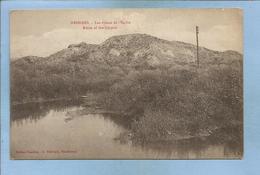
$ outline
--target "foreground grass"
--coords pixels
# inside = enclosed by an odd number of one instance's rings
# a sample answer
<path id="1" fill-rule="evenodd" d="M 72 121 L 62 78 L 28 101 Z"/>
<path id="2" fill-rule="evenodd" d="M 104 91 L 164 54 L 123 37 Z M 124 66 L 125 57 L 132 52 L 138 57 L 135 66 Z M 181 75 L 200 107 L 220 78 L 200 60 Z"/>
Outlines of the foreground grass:
<path id="1" fill-rule="evenodd" d="M 162 69 L 158 70 L 148 70 L 140 72 L 131 72 L 124 80 L 113 85 L 103 99 L 103 103 L 106 108 L 126 114 L 126 117 L 131 118 L 131 137 L 134 142 L 146 143 L 158 141 L 162 141 L 194 138 L 195 137 L 210 137 L 217 142 L 223 143 L 230 142 L 242 142 L 242 115 L 243 111 L 242 96 L 242 74 L 241 70 L 230 67 L 203 69 L 176 70 L 172 71 Z"/>

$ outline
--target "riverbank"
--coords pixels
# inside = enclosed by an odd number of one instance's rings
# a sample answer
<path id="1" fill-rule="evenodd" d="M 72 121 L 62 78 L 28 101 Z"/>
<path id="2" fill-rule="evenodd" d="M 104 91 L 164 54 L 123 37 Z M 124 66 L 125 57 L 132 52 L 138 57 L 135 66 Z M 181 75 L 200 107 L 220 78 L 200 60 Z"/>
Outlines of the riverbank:
<path id="1" fill-rule="evenodd" d="M 153 142 L 141 144 L 135 142 L 131 139 L 132 135 L 128 132 L 127 123 L 132 123 L 125 120 L 120 116 L 96 114 L 90 114 L 82 116 L 77 115 L 69 121 L 66 121 L 67 113 L 74 111 L 79 111 L 83 110 L 82 105 L 71 105 L 63 103 L 59 108 L 46 104 L 41 106 L 45 109 L 32 107 L 25 105 L 21 108 L 16 108 L 12 115 L 11 126 L 11 136 L 10 140 L 11 146 L 10 150 L 12 158 L 21 159 L 97 159 L 182 159 L 229 158 L 236 158 L 240 157 L 239 150 L 230 148 L 224 144 L 215 145 L 206 140 L 202 141 L 198 139 L 190 139 L 174 141 L 154 140 Z M 36 150 L 44 150 L 58 151 L 67 150 L 73 150 L 78 151 L 64 154 L 58 152 L 34 154 L 32 153 L 20 154 L 19 151 Z M 125 141 L 116 139 L 120 133 L 128 133 Z M 23 118 L 20 118 L 26 109 L 30 109 Z"/>
<path id="2" fill-rule="evenodd" d="M 14 101 L 13 103 L 11 100 L 11 106 L 20 105 L 31 103 L 42 103 L 51 102 L 58 101 L 69 100 L 73 100 L 78 99 L 79 101 L 80 97 L 61 97 L 59 98 L 43 99 L 34 99 L 28 100 L 21 102 Z"/>
<path id="3" fill-rule="evenodd" d="M 99 101 L 103 108 L 112 111 L 124 114 L 123 116 L 129 120 L 131 140 L 137 143 L 150 143 L 156 141 L 168 141 L 203 137 L 212 141 L 215 139 L 220 143 L 237 142 L 242 142 L 243 138 L 243 113 L 241 72 L 234 69 L 226 68 L 225 69 L 203 70 L 198 71 L 186 70 L 167 72 L 163 70 L 157 71 L 146 71 L 133 73 L 123 80 L 113 85 L 107 92 L 102 94 L 101 100 Z"/>
<path id="4" fill-rule="evenodd" d="M 242 82 L 241 78 L 243 73 L 238 70 L 230 68 L 216 69 L 210 69 L 192 70 L 147 70 L 140 72 L 137 71 L 129 73 L 126 78 L 119 81 L 102 91 L 87 91 L 92 93 L 80 94 L 85 96 L 80 105 L 86 108 L 85 113 L 89 113 L 96 114 L 100 113 L 121 115 L 123 119 L 127 121 L 131 135 L 131 139 L 135 142 L 146 143 L 163 140 L 167 141 L 172 140 L 177 140 L 198 137 L 208 137 L 214 135 L 220 142 L 241 141 L 243 136 L 242 131 L 243 115 Z M 29 103 L 35 101 L 42 102 L 71 99 L 66 97 L 45 100 L 41 97 L 36 100 L 29 100 L 23 101 Z M 231 132 L 227 131 L 228 128 L 232 128 Z"/>

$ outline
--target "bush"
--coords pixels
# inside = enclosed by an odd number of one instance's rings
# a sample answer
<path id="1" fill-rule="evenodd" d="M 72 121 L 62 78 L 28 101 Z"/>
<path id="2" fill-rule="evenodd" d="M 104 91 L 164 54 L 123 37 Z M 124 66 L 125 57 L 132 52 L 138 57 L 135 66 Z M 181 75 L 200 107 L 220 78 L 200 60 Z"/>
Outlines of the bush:
<path id="1" fill-rule="evenodd" d="M 139 72 L 132 72 L 123 80 L 113 85 L 110 89 L 105 99 L 105 104 L 107 108 L 129 114 L 126 116 L 133 119 L 132 130 L 136 139 L 142 142 L 151 142 L 160 139 L 166 140 L 169 139 L 175 139 L 179 137 L 190 137 L 211 135 L 222 128 L 241 127 L 243 110 L 242 97 L 242 74 L 236 69 L 229 67 L 223 68 L 201 69 L 197 71 L 179 70 L 168 72 L 164 70 L 150 70 Z M 242 133 L 237 133 L 232 133 L 237 135 L 232 138 L 236 138 Z M 228 138 L 223 135 L 223 139 Z M 231 133 L 225 133 L 227 135 Z"/>

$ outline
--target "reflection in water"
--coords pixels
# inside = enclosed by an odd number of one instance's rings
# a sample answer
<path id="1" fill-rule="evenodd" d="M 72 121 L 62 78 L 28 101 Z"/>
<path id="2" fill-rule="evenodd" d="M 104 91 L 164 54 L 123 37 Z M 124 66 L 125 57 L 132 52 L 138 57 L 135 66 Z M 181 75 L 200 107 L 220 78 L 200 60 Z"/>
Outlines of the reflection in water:
<path id="1" fill-rule="evenodd" d="M 82 109 L 79 101 L 72 100 L 68 101 L 60 101 L 44 103 L 30 103 L 22 105 L 17 105 L 12 108 L 11 137 L 11 154 L 12 158 L 23 159 L 144 159 L 148 158 L 153 159 L 183 159 L 212 158 L 234 158 L 239 157 L 240 153 L 231 147 L 222 145 L 213 145 L 201 140 L 187 140 L 169 143 L 154 143 L 149 145 L 134 145 L 129 141 L 123 144 L 114 139 L 121 133 L 127 131 L 129 121 L 122 120 L 121 116 L 106 116 L 98 114 L 78 115 L 74 116 L 70 121 L 66 121 L 68 118 L 68 114 Z"/>
<path id="2" fill-rule="evenodd" d="M 67 100 L 60 100 L 47 102 L 29 103 L 14 105 L 11 106 L 11 121 L 12 119 L 11 125 L 14 121 L 15 122 L 22 125 L 24 121 L 25 122 L 38 122 L 36 121 L 47 115 L 47 113 L 51 110 L 58 111 L 62 111 L 66 110 L 66 108 L 74 106 L 79 106 L 80 104 L 80 100 L 78 99 L 69 99 Z"/>

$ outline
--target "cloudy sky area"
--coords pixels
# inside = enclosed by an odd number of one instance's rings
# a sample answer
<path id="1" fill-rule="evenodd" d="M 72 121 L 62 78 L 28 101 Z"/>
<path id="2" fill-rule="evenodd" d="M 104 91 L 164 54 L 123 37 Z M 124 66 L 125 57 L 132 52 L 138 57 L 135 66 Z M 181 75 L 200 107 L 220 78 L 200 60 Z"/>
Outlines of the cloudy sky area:
<path id="1" fill-rule="evenodd" d="M 35 11 L 31 10 L 23 11 L 12 11 L 10 15 L 10 54 L 11 58 L 16 58 L 30 55 L 41 56 L 47 56 L 55 52 L 65 48 L 69 45 L 84 42 L 93 44 L 97 44 L 101 43 L 113 35 L 118 35 L 136 33 L 144 33 L 168 40 L 176 40 L 195 44 L 196 40 L 195 35 L 195 26 L 200 26 L 200 33 L 199 35 L 200 45 L 210 49 L 222 51 L 227 50 L 233 50 L 243 53 L 242 30 L 242 11 L 238 9 L 123 9 L 89 9 L 87 10 L 47 10 Z M 71 25 L 71 21 L 105 21 L 126 20 L 131 22 L 131 24 L 118 26 L 117 30 L 83 30 L 81 25 Z"/>

